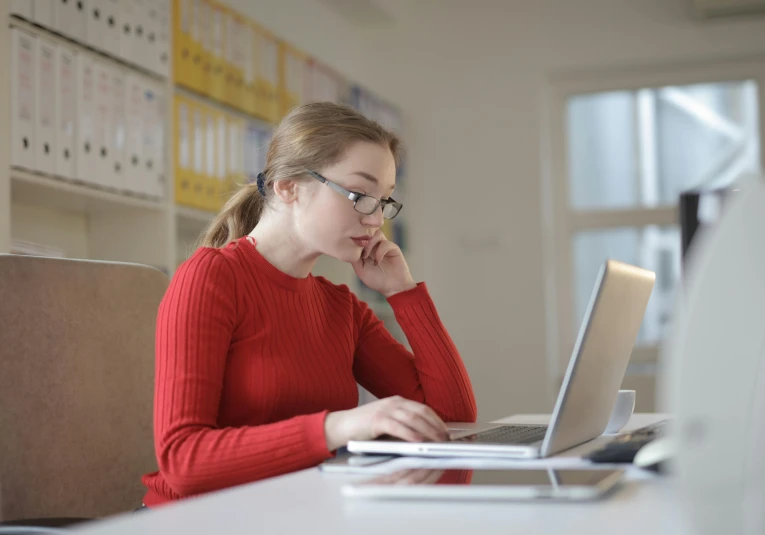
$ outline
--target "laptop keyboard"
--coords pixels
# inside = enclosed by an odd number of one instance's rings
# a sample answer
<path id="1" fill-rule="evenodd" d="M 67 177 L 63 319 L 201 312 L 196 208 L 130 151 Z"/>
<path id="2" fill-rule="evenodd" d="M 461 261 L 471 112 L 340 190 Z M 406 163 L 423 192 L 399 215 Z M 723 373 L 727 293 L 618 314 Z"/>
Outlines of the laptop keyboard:
<path id="1" fill-rule="evenodd" d="M 515 445 L 530 444 L 542 440 L 546 434 L 547 426 L 527 426 L 503 426 L 453 440 L 450 442 L 457 443 L 509 445 Z"/>

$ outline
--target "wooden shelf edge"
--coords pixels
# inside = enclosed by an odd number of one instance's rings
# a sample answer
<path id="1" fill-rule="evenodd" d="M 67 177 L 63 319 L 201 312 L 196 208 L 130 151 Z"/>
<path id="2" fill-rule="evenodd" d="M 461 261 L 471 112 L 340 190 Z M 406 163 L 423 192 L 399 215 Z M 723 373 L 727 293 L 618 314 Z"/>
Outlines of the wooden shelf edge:
<path id="1" fill-rule="evenodd" d="M 12 198 L 28 204 L 38 204 L 83 212 L 101 212 L 117 208 L 122 209 L 136 209 L 154 211 L 163 211 L 166 207 L 165 201 L 138 197 L 113 191 L 104 190 L 81 183 L 57 177 L 28 171 L 17 168 L 10 168 Z"/>

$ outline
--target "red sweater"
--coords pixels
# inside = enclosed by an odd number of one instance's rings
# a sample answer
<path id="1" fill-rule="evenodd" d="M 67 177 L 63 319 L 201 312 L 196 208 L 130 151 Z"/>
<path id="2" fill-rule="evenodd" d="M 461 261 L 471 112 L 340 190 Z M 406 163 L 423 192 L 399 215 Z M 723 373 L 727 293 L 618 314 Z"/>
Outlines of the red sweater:
<path id="1" fill-rule="evenodd" d="M 337 286 L 320 277 L 294 278 L 273 267 L 244 237 L 223 248 L 200 248 L 177 270 L 159 307 L 156 334 L 154 433 L 159 471 L 142 476 L 148 490 L 144 502 L 147 506 L 238 485 L 314 466 L 334 455 L 327 449 L 323 425 L 327 412 L 354 408 L 358 403 L 357 383 L 379 398 L 398 395 L 430 405 L 445 421 L 476 421 L 476 407 L 470 379 L 454 345 L 439 318 L 424 284 L 393 296 L 388 300 L 413 350 L 414 355 L 393 338 L 372 311 L 345 286 Z"/>

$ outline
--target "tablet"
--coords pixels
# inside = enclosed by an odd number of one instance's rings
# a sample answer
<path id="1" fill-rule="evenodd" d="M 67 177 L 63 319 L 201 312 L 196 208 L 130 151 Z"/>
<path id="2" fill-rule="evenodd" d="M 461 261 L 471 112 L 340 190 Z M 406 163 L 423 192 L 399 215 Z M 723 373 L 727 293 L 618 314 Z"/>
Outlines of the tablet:
<path id="1" fill-rule="evenodd" d="M 343 496 L 354 498 L 401 499 L 516 500 L 541 500 L 580 501 L 600 498 L 613 489 L 622 478 L 624 471 L 609 469 L 525 469 L 521 468 L 503 469 L 447 469 L 417 468 L 394 472 L 363 481 L 346 484 L 342 489 Z"/>

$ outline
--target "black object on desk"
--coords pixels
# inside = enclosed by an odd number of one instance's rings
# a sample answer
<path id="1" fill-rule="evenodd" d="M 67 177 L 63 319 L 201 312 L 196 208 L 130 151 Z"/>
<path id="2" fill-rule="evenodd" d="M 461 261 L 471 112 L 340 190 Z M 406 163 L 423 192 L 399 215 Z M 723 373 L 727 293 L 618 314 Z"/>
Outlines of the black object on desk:
<path id="1" fill-rule="evenodd" d="M 611 442 L 583 457 L 595 463 L 632 463 L 638 451 L 644 446 L 650 442 L 662 436 L 662 432 L 666 427 L 668 420 L 663 420 L 616 437 Z"/>

